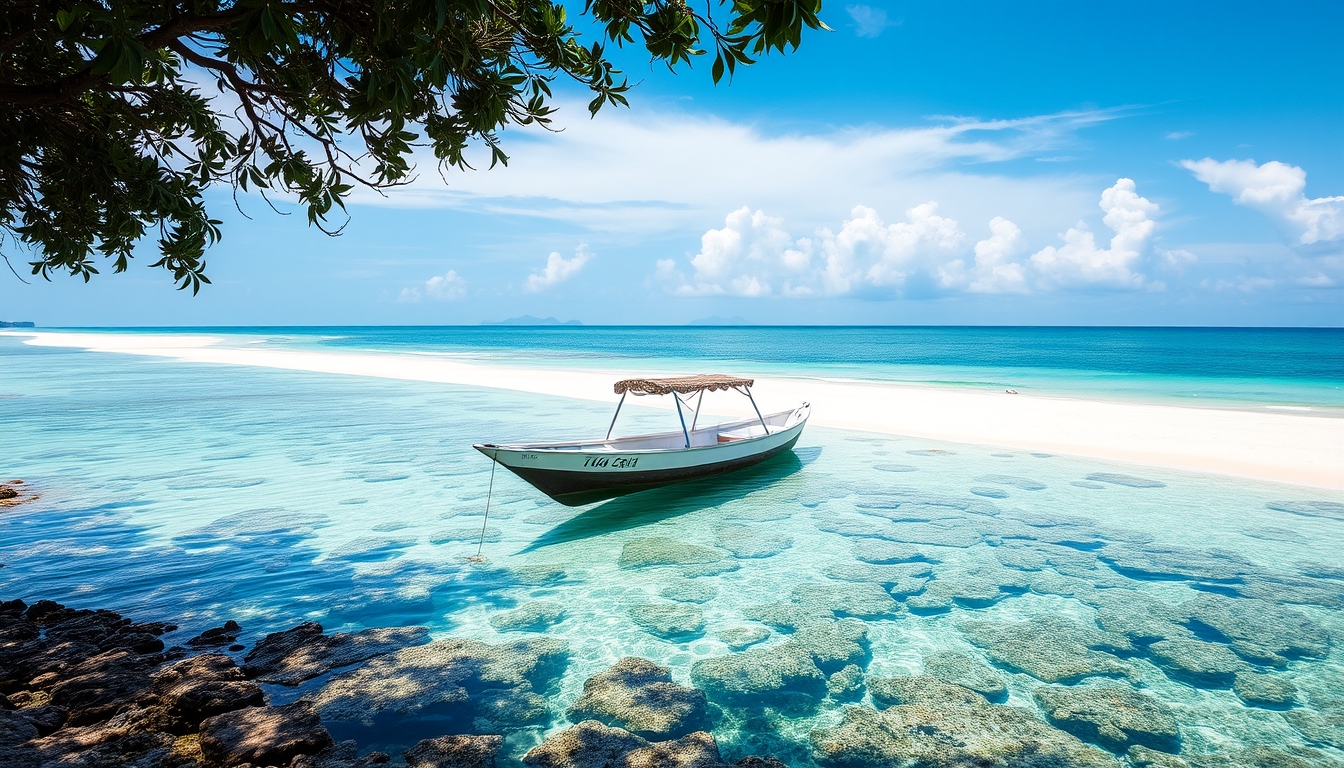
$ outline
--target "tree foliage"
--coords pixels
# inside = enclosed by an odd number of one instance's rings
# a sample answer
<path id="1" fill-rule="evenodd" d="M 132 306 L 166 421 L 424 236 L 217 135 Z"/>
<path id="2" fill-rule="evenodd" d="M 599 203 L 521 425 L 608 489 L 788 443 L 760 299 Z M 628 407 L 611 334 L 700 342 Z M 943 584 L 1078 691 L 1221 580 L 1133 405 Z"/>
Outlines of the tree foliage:
<path id="1" fill-rule="evenodd" d="M 709 0 L 701 12 L 680 0 L 584 0 L 582 11 L 602 32 L 587 44 L 567 18 L 565 6 L 545 0 L 0 0 L 0 229 L 38 257 L 31 264 L 33 275 L 68 273 L 89 280 L 102 257 L 124 272 L 138 242 L 156 235 L 160 267 L 171 272 L 179 288 L 199 289 L 205 278 L 204 251 L 220 238 L 219 222 L 207 213 L 203 193 L 214 184 L 286 195 L 305 206 L 309 222 L 328 232 L 339 232 L 345 198 L 357 184 L 382 189 L 408 181 L 414 145 L 428 145 L 442 168 L 469 168 L 468 147 L 483 144 L 493 165 L 507 162 L 498 134 L 507 124 L 549 126 L 554 111 L 551 86 L 558 76 L 574 79 L 592 91 L 590 111 L 626 102 L 629 84 L 610 59 L 607 45 L 643 44 L 653 61 L 675 68 L 710 50 L 715 83 L 762 55 L 797 48 L 803 28 L 820 28 L 820 0 Z"/>

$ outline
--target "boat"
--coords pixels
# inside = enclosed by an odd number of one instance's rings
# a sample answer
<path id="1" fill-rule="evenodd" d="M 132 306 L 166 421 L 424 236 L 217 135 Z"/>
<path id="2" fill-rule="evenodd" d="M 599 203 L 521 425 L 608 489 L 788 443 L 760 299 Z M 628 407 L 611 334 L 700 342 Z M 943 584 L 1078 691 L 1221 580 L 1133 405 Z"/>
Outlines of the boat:
<path id="1" fill-rule="evenodd" d="M 578 506 L 667 485 L 727 473 L 749 467 L 791 449 L 799 438 L 811 411 L 807 402 L 794 409 L 763 415 L 751 394 L 754 379 L 712 374 L 669 378 L 626 379 L 616 383 L 614 389 L 621 397 L 605 438 L 585 441 L 513 444 L 475 444 L 474 448 L 556 501 L 567 506 Z M 677 431 L 611 439 L 612 432 L 627 396 L 661 396 L 672 394 L 681 428 Z M 751 401 L 756 417 L 706 426 L 697 425 L 705 392 L 736 391 Z"/>

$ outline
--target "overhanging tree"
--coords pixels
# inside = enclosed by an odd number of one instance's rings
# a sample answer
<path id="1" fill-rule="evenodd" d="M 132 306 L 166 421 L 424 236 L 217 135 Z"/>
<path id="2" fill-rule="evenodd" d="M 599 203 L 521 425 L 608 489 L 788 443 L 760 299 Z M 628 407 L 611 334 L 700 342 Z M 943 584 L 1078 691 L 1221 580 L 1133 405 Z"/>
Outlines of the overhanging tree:
<path id="1" fill-rule="evenodd" d="M 205 278 L 204 251 L 220 237 L 219 223 L 205 210 L 204 191 L 213 185 L 286 194 L 305 206 L 310 223 L 330 233 L 340 230 L 328 218 L 357 184 L 386 189 L 410 179 L 413 145 L 428 144 L 442 168 L 469 168 L 467 153 L 472 144 L 485 145 L 491 166 L 507 162 L 498 133 L 508 124 L 548 126 L 553 116 L 551 82 L 568 77 L 592 90 L 591 113 L 611 103 L 625 104 L 629 84 L 613 65 L 604 44 L 642 44 L 653 60 L 675 68 L 710 49 L 715 83 L 765 53 L 797 49 L 803 28 L 820 28 L 820 0 L 707 0 L 700 11 L 681 0 L 586 0 L 581 12 L 601 27 L 603 39 L 584 45 L 561 5 L 544 0 L 125 0 L 86 1 L 0 0 L 0 230 L 35 254 L 33 275 L 67 273 L 89 280 L 102 257 L 124 272 L 137 242 L 157 235 L 159 260 L 151 265 L 170 271 L 178 286 L 198 291 Z M 210 99 L 200 88 L 211 80 L 226 95 Z"/>

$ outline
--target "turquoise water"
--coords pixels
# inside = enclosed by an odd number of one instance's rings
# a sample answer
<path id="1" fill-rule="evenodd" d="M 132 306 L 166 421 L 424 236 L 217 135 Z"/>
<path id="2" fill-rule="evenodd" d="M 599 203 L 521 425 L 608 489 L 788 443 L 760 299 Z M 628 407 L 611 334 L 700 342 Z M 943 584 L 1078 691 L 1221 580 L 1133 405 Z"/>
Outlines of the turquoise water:
<path id="1" fill-rule="evenodd" d="M 1181 727 L 1182 754 L 1220 753 L 1255 745 L 1313 749 L 1315 765 L 1343 759 L 1344 693 L 1344 494 L 925 440 L 809 428 L 792 456 L 721 480 L 629 497 L 575 511 L 554 504 L 506 473 L 497 475 L 482 564 L 471 564 L 482 522 L 490 465 L 469 447 L 473 441 L 556 438 L 601 430 L 610 413 L 600 404 L 462 387 L 209 365 L 21 345 L 16 338 L 0 336 L 0 473 L 25 478 L 42 499 L 0 516 L 0 597 L 42 598 L 181 623 L 176 642 L 232 617 L 255 637 L 311 618 L 331 630 L 424 624 L 438 637 L 466 637 L 494 644 L 530 634 L 495 630 L 490 617 L 535 600 L 561 603 L 567 615 L 547 633 L 568 641 L 570 661 L 556 684 L 545 691 L 551 722 L 519 729 L 509 740 L 514 755 L 560 727 L 584 680 L 628 654 L 665 664 L 684 685 L 695 661 L 732 653 L 717 634 L 737 626 L 769 630 L 762 647 L 786 641 L 788 631 L 762 622 L 758 606 L 786 601 L 816 585 L 896 592 L 898 609 L 862 618 L 870 644 L 861 664 L 869 675 L 917 674 L 929 652 L 952 650 L 998 668 L 1009 684 L 1007 703 L 1038 711 L 1031 692 L 1044 683 L 969 630 L 967 622 L 1067 618 L 1085 627 L 1139 620 L 1149 599 L 1173 608 L 1206 598 L 1230 602 L 1244 638 L 1195 622 L 1199 638 L 1237 651 L 1246 672 L 1294 684 L 1294 703 L 1279 709 L 1246 705 L 1225 681 L 1189 680 L 1140 642 L 1112 657 L 1132 685 L 1170 705 Z M 727 757 L 775 753 L 792 766 L 810 766 L 809 732 L 838 723 L 846 702 L 825 698 L 806 708 L 723 710 L 714 729 Z M 714 566 L 621 567 L 622 554 L 653 537 L 716 548 L 724 558 Z M 633 622 L 631 608 L 703 598 L 704 630 L 666 641 Z M 1270 657 L 1246 649 L 1281 645 L 1283 611 L 1330 638 L 1321 649 Z M 409 744 L 429 726 L 410 717 L 391 730 L 332 725 L 367 748 Z M 373 348 L 378 342 L 340 330 L 288 342 Z M 892 545 L 917 552 L 904 566 L 873 566 L 858 558 Z M 665 425 L 666 412 L 632 409 L 630 427 Z M 444 344 L 427 351 L 500 355 L 499 349 Z M 593 332 L 583 354 L 609 355 L 629 341 L 596 346 Z M 711 356 L 715 367 L 730 367 L 733 351 Z M 1333 376 L 1328 356 L 1317 364 L 1322 382 Z M 513 348 L 539 355 L 533 335 Z M 1067 684 L 1088 687 L 1110 678 L 1089 676 Z"/>
<path id="2" fill-rule="evenodd" d="M 718 367 L 761 375 L 808 375 L 992 389 L 1014 388 L 1024 393 L 1240 407 L 1309 408 L 1344 416 L 1344 329 L 1314 328 L 829 327 L 627 328 L 546 327 L 382 327 L 260 328 L 149 329 L 145 331 L 222 335 L 233 342 L 336 351 L 369 350 L 451 355 L 514 364 L 544 364 L 603 369 L 613 365 L 667 373 Z"/>

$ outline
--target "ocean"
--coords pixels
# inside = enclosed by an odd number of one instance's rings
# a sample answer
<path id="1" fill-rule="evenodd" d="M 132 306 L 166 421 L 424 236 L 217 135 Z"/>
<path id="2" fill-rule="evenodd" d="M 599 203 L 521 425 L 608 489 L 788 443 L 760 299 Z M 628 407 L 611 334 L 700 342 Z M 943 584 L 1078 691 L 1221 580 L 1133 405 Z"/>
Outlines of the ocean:
<path id="1" fill-rule="evenodd" d="M 874 708 L 872 681 L 958 667 L 1003 684 L 995 700 L 1047 719 L 1050 691 L 1090 694 L 1117 684 L 1152 698 L 1180 732 L 1161 748 L 1189 757 L 1277 754 L 1316 766 L 1344 761 L 1344 493 L 1019 451 L 809 427 L 793 453 L 748 472 L 573 509 L 558 506 L 504 471 L 495 475 L 489 520 L 483 520 L 491 469 L 470 444 L 500 438 L 555 438 L 603 431 L 611 413 L 604 404 L 478 388 L 210 364 L 23 345 L 18 336 L 0 336 L 0 472 L 26 481 L 42 498 L 0 514 L 0 598 L 47 599 L 181 624 L 171 644 L 231 618 L 245 627 L 244 643 L 309 619 L 334 632 L 403 625 L 496 646 L 539 635 L 565 641 L 565 663 L 536 685 L 540 710 L 486 721 L 462 714 L 460 702 L 401 707 L 397 719 L 324 717 L 334 736 L 393 753 L 424 737 L 493 728 L 507 733 L 505 764 L 568 724 L 565 713 L 590 677 L 629 655 L 667 666 L 678 683 L 716 686 L 714 660 L 740 655 L 748 676 L 771 677 L 769 648 L 796 648 L 810 622 L 845 631 L 815 668 L 830 684 L 733 697 L 713 695 L 713 731 L 727 759 L 770 753 L 791 766 L 838 765 L 814 747 L 840 727 L 848 707 Z M 647 367 L 654 372 L 774 372 L 1253 409 L 1291 408 L 1344 416 L 1344 331 L 1333 330 L 895 328 L 251 328 L 174 330 L 272 346 L 453 356 L 522 365 Z M 666 412 L 628 407 L 631 427 L 665 428 Z M 274 701 L 315 694 L 327 677 L 295 690 L 269 686 Z M 543 619 L 519 624 L 519 608 Z M 1278 690 L 1275 702 L 1249 691 Z"/>

